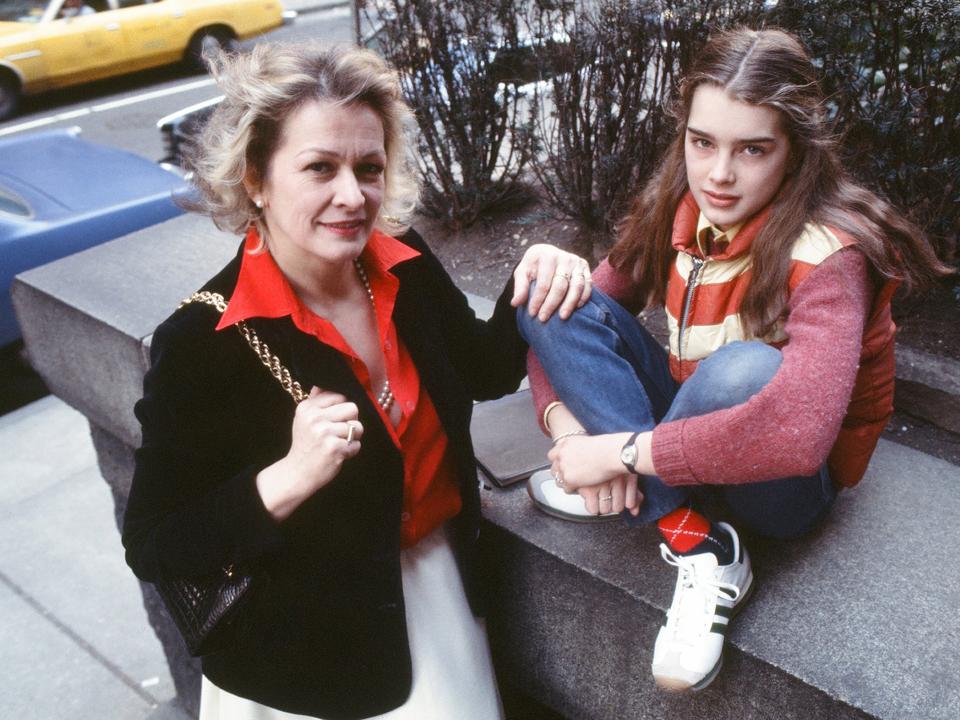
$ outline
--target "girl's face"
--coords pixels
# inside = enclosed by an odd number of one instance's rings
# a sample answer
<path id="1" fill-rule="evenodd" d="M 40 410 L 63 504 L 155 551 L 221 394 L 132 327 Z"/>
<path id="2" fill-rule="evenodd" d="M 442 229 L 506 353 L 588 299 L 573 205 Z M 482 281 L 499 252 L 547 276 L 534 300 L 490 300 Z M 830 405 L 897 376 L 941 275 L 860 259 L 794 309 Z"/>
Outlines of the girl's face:
<path id="1" fill-rule="evenodd" d="M 254 198 L 262 201 L 264 219 L 269 232 L 268 247 L 282 269 L 298 267 L 308 268 L 315 264 L 338 264 L 358 257 L 371 233 L 383 200 L 386 157 L 383 125 L 379 116 L 368 106 L 359 104 L 342 106 L 320 101 L 310 101 L 297 108 L 284 122 L 280 142 L 269 162 L 266 176 L 261 183 L 248 182 L 248 190 Z"/>
<path id="2" fill-rule="evenodd" d="M 700 209 L 711 223 L 723 231 L 747 220 L 765 206 L 778 191 L 786 175 L 790 152 L 789 140 L 782 128 L 779 112 L 769 107 L 752 105 L 732 99 L 720 87 L 704 84 L 695 89 L 688 119 L 685 140 L 685 161 L 688 184 Z"/>

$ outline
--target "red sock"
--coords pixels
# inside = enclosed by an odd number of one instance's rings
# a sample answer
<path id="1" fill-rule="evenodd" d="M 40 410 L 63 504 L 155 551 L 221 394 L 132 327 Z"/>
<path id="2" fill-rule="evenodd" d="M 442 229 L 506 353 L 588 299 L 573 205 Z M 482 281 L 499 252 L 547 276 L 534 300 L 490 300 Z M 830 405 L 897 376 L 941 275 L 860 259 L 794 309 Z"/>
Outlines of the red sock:
<path id="1" fill-rule="evenodd" d="M 705 540 L 710 535 L 711 523 L 707 518 L 689 507 L 681 507 L 659 519 L 656 524 L 660 532 L 670 549 L 681 554 L 688 552 Z"/>

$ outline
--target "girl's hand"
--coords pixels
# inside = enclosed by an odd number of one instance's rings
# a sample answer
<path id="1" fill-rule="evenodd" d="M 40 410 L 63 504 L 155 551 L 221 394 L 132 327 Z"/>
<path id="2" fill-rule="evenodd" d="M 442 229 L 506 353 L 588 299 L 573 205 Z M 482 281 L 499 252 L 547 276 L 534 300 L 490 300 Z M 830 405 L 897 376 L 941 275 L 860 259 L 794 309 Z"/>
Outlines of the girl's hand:
<path id="1" fill-rule="evenodd" d="M 621 448 L 629 437 L 629 432 L 593 436 L 577 435 L 566 437 L 558 441 L 548 454 L 548 458 L 551 462 L 551 471 L 561 484 L 562 489 L 568 493 L 578 492 L 584 499 L 589 512 L 597 514 L 616 512 L 627 509 L 634 515 L 638 514 L 642 496 L 638 491 L 636 476 L 626 473 L 619 457 Z"/>
<path id="2" fill-rule="evenodd" d="M 514 293 L 511 303 L 514 308 L 526 303 L 531 316 L 537 316 L 541 322 L 547 321 L 558 308 L 560 319 L 566 319 L 577 308 L 585 304 L 591 294 L 592 282 L 588 263 L 580 257 L 547 244 L 536 244 L 528 248 L 514 272 Z M 531 295 L 530 290 L 531 282 L 535 282 L 536 286 Z"/>
<path id="3" fill-rule="evenodd" d="M 626 509 L 634 516 L 638 515 L 643 496 L 638 487 L 637 477 L 629 473 L 625 473 L 605 484 L 579 488 L 578 493 L 583 497 L 587 512 L 598 515 L 614 512 L 619 513 Z"/>
<path id="4" fill-rule="evenodd" d="M 281 520 L 290 515 L 294 509 L 337 476 L 344 461 L 356 455 L 360 451 L 363 428 L 358 419 L 358 407 L 341 395 L 313 387 L 308 398 L 297 406 L 292 427 L 291 447 L 286 456 L 257 474 L 257 486 L 266 508 L 276 519 Z"/>

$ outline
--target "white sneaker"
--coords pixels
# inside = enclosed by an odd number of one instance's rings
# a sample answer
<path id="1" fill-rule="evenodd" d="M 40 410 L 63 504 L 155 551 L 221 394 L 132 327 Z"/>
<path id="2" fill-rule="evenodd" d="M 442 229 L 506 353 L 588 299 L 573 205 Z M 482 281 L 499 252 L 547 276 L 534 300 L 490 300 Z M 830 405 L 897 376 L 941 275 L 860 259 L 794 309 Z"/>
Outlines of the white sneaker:
<path id="1" fill-rule="evenodd" d="M 527 480 L 527 491 L 535 506 L 546 513 L 559 518 L 579 522 L 592 522 L 609 520 L 619 518 L 619 513 L 613 512 L 599 515 L 588 512 L 583 498 L 578 494 L 567 494 L 557 485 L 549 469 L 545 469 L 533 473 Z"/>
<path id="2" fill-rule="evenodd" d="M 730 620 L 746 603 L 753 588 L 753 576 L 749 557 L 735 530 L 726 523 L 717 523 L 733 538 L 734 560 L 730 565 L 719 566 L 717 558 L 711 551 L 691 556 L 677 556 L 663 543 L 660 547 L 664 560 L 678 568 L 678 577 L 671 606 L 667 612 L 666 622 L 659 630 L 654 649 L 652 672 L 657 685 L 668 690 L 699 690 L 710 684 L 719 672 L 722 662 L 723 643 Z"/>

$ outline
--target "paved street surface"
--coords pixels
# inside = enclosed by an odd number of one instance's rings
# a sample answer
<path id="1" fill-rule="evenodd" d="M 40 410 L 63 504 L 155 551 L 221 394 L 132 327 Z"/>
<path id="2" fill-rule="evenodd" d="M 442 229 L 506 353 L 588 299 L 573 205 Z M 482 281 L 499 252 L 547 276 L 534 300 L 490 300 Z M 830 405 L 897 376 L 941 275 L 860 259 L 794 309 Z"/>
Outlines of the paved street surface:
<path id="1" fill-rule="evenodd" d="M 161 648 L 147 621 L 137 581 L 126 566 L 114 520 L 112 496 L 99 471 L 85 418 L 51 395 L 0 418 L 0 603 L 0 668 L 0 717 L 13 720 L 184 720 L 186 716 L 167 703 L 176 695 Z"/>

